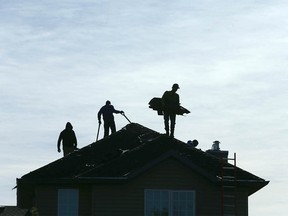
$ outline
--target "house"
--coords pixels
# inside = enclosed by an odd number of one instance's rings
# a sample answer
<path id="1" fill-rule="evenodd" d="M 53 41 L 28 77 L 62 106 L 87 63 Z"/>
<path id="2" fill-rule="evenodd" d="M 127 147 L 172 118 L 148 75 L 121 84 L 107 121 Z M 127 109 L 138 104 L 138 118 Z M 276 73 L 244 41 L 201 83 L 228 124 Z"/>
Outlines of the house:
<path id="1" fill-rule="evenodd" d="M 15 206 L 0 206 L 0 216 L 30 216 L 29 211 L 26 209 L 21 209 Z"/>
<path id="2" fill-rule="evenodd" d="M 131 123 L 115 133 L 103 139 L 91 144 L 45 166 L 31 172 L 17 179 L 17 207 L 29 209 L 35 206 L 41 216 L 67 215 L 92 216 L 153 216 L 164 215 L 175 216 L 179 215 L 196 216 L 222 215 L 226 214 L 243 216 L 248 215 L 248 197 L 268 184 L 269 182 L 233 165 L 212 154 L 188 145 L 176 139 L 168 137 L 136 123 Z M 223 173 L 226 169 L 230 174 L 225 177 Z"/>

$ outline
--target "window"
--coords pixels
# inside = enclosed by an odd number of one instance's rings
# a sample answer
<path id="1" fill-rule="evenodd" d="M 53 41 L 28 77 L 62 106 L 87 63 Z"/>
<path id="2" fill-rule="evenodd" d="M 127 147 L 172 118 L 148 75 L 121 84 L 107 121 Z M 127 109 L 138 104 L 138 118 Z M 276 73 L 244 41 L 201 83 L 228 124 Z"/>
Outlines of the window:
<path id="1" fill-rule="evenodd" d="M 58 216 L 78 216 L 78 209 L 79 197 L 79 193 L 78 189 L 59 189 L 58 192 Z"/>
<path id="2" fill-rule="evenodd" d="M 185 191 L 163 190 L 152 190 L 148 189 L 150 190 L 145 190 L 145 216 L 195 216 L 195 191 Z"/>

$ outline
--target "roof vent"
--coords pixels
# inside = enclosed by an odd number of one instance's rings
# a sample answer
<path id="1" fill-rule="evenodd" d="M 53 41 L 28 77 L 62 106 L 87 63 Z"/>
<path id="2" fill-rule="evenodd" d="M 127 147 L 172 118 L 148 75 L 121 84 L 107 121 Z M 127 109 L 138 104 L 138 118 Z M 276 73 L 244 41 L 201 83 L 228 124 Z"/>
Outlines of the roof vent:
<path id="1" fill-rule="evenodd" d="M 212 148 L 211 146 L 211 150 L 215 151 L 219 151 L 220 149 L 220 145 L 219 147 L 220 141 L 216 140 L 213 142 Z"/>
<path id="2" fill-rule="evenodd" d="M 195 148 L 199 143 L 197 140 L 192 140 L 194 141 L 188 140 L 187 143 L 190 147 L 191 146 Z"/>
<path id="3" fill-rule="evenodd" d="M 220 148 L 219 143 L 220 145 L 220 141 L 216 140 L 215 140 L 212 145 L 211 149 L 207 150 L 206 152 L 212 155 L 221 159 L 224 159 L 226 162 L 228 159 L 228 151 L 221 151 Z"/>

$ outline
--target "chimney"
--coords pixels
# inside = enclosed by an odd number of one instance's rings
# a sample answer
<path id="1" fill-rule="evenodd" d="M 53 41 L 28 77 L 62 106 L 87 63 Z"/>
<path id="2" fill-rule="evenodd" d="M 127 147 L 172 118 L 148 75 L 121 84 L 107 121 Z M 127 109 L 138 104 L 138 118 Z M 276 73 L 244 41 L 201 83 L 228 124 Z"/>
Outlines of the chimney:
<path id="1" fill-rule="evenodd" d="M 226 163 L 228 160 L 228 151 L 224 151 L 220 150 L 220 145 L 219 147 L 220 142 L 217 140 L 215 140 L 212 145 L 211 149 L 210 149 L 205 152 L 208 153 L 214 156 L 224 160 Z"/>

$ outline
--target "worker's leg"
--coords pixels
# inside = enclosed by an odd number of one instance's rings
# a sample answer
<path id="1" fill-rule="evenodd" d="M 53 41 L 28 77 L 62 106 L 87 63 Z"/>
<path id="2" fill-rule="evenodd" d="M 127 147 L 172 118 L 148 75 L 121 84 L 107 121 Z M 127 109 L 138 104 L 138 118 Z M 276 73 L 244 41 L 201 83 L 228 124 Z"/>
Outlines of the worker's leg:
<path id="1" fill-rule="evenodd" d="M 111 133 L 115 133 L 116 131 L 116 126 L 114 121 L 111 121 L 110 123 Z"/>
<path id="2" fill-rule="evenodd" d="M 170 136 L 173 137 L 174 137 L 174 133 L 176 121 L 176 114 L 170 114 L 171 126 L 171 132 Z"/>
<path id="3" fill-rule="evenodd" d="M 108 121 L 104 121 L 104 137 L 107 137 L 109 134 L 109 122 Z"/>
<path id="4" fill-rule="evenodd" d="M 72 147 L 68 146 L 70 147 L 63 147 L 63 152 L 64 156 L 65 156 L 74 151 L 74 147 L 70 146 Z"/>
<path id="5" fill-rule="evenodd" d="M 164 113 L 164 123 L 166 134 L 167 135 L 169 135 L 169 113 L 165 112 Z"/>

